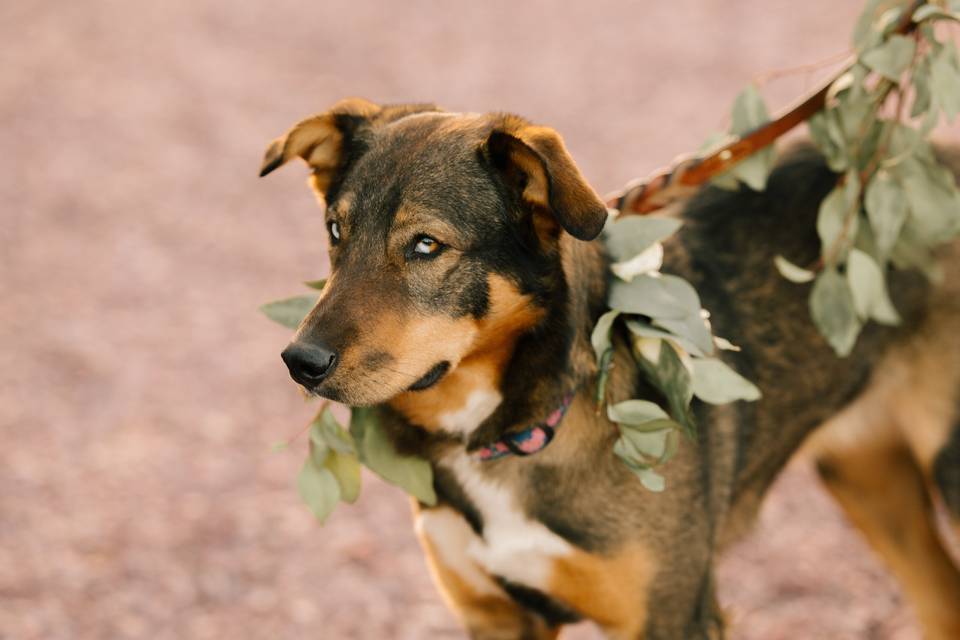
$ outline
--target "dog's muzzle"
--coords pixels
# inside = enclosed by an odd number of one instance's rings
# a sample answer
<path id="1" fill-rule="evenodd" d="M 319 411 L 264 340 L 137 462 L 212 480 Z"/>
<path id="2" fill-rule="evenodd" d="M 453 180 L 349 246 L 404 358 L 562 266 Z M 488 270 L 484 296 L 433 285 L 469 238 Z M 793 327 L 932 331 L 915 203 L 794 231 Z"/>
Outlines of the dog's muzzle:
<path id="1" fill-rule="evenodd" d="M 288 368 L 291 376 L 296 382 L 311 390 L 321 383 L 330 376 L 336 367 L 338 360 L 336 352 L 318 344 L 308 344 L 293 342 L 282 352 L 281 357 Z"/>

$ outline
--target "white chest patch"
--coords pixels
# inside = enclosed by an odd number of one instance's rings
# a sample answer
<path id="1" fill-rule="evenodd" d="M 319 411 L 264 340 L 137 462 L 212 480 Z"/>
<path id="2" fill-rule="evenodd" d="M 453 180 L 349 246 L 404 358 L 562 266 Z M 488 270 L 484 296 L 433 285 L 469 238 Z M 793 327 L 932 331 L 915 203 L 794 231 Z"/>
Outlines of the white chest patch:
<path id="1" fill-rule="evenodd" d="M 460 409 L 440 415 L 438 419 L 442 429 L 448 432 L 462 434 L 468 434 L 477 428 L 482 422 L 488 418 L 502 401 L 502 395 L 494 389 L 476 389 L 469 394 L 464 405 Z"/>
<path id="2" fill-rule="evenodd" d="M 530 519 L 523 513 L 517 500 L 509 491 L 483 476 L 479 469 L 482 464 L 461 451 L 448 457 L 441 463 L 452 471 L 466 495 L 480 514 L 483 522 L 483 538 L 473 535 L 465 546 L 466 555 L 487 572 L 530 587 L 547 590 L 551 569 L 551 559 L 571 553 L 571 545 L 542 524 Z"/>

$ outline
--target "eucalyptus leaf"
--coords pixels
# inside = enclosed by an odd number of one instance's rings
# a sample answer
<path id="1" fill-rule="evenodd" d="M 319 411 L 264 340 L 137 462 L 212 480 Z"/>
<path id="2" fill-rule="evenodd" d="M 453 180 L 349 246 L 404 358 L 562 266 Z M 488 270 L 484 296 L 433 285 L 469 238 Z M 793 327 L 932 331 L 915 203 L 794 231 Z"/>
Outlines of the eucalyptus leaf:
<path id="1" fill-rule="evenodd" d="M 608 295 L 608 306 L 618 311 L 654 317 L 679 318 L 685 317 L 689 311 L 688 306 L 676 298 L 663 277 L 657 278 L 647 275 L 642 275 L 634 278 L 629 282 L 615 280 L 611 283 Z"/>
<path id="2" fill-rule="evenodd" d="M 350 433 L 339 424 L 329 408 L 325 408 L 321 412 L 314 424 L 311 430 L 311 439 L 313 439 L 314 429 L 323 442 L 333 450 L 342 453 L 352 454 L 356 452 L 354 441 Z"/>
<path id="3" fill-rule="evenodd" d="M 769 119 L 768 113 L 765 103 L 756 86 L 752 84 L 746 87 L 735 99 L 732 110 L 732 119 L 731 132 L 735 135 L 742 135 L 766 123 Z"/>
<path id="4" fill-rule="evenodd" d="M 694 358 L 693 363 L 693 371 L 692 382 L 694 395 L 704 401 L 713 404 L 724 404 L 738 400 L 754 401 L 762 397 L 759 389 L 752 383 L 736 372 L 721 360 L 712 358 Z"/>
<path id="5" fill-rule="evenodd" d="M 893 82 L 898 82 L 900 77 L 907 68 L 912 60 L 915 52 L 916 43 L 913 38 L 897 34 L 891 36 L 882 44 L 868 51 L 861 56 L 862 62 L 875 71 Z"/>
<path id="6" fill-rule="evenodd" d="M 681 348 L 691 354 L 699 356 L 704 355 L 703 351 L 695 344 L 683 336 L 677 335 L 670 331 L 656 327 L 646 321 L 635 318 L 629 318 L 625 324 L 632 334 L 640 337 L 672 340 Z M 655 363 L 658 358 L 653 360 Z"/>
<path id="7" fill-rule="evenodd" d="M 839 242 L 844 231 L 848 213 L 848 205 L 844 186 L 838 184 L 824 199 L 821 203 L 817 219 L 817 230 L 821 241 L 822 249 L 825 254 Z M 854 216 L 846 236 L 848 242 L 852 242 L 856 229 L 856 216 Z"/>
<path id="8" fill-rule="evenodd" d="M 639 255 L 655 244 L 664 240 L 675 233 L 683 223 L 678 219 L 659 216 L 622 216 L 616 219 L 610 218 L 604 230 L 605 242 L 607 248 L 614 261 L 620 262 L 629 260 Z"/>
<path id="9" fill-rule="evenodd" d="M 917 23 L 927 20 L 947 20 L 960 21 L 960 14 L 948 11 L 934 5 L 928 4 L 924 4 L 915 11 L 911 19 Z"/>
<path id="10" fill-rule="evenodd" d="M 815 277 L 814 272 L 808 270 L 795 265 L 778 254 L 774 259 L 775 266 L 781 275 L 786 279 L 795 283 L 806 283 L 812 281 Z"/>
<path id="11" fill-rule="evenodd" d="M 433 484 L 433 474 L 431 464 L 423 458 L 399 454 L 387 435 L 375 411 L 369 411 L 365 416 L 362 428 L 362 440 L 360 446 L 360 456 L 363 463 L 389 483 L 396 485 L 415 497 L 421 502 L 432 507 L 436 502 L 436 495 Z"/>
<path id="12" fill-rule="evenodd" d="M 335 508 L 341 496 L 340 487 L 335 476 L 330 470 L 316 465 L 309 456 L 305 462 L 298 476 L 297 483 L 298 491 L 302 499 L 307 505 L 315 517 L 323 524 Z"/>
<path id="13" fill-rule="evenodd" d="M 612 348 L 611 332 L 613 324 L 621 312 L 612 310 L 603 314 L 598 320 L 591 335 L 591 342 L 595 352 L 598 361 L 602 359 L 603 355 Z"/>
<path id="14" fill-rule="evenodd" d="M 690 373 L 684 365 L 674 348 L 667 342 L 662 345 L 656 370 L 658 379 L 655 383 L 667 399 L 671 417 L 681 425 L 689 436 L 695 436 L 696 426 L 689 406 L 693 395 Z"/>
<path id="15" fill-rule="evenodd" d="M 813 319 L 821 333 L 839 356 L 846 357 L 852 350 L 861 327 L 856 311 L 848 281 L 831 267 L 821 272 L 814 284 L 810 299 L 810 308 Z"/>
<path id="16" fill-rule="evenodd" d="M 847 168 L 848 162 L 844 146 L 837 143 L 830 134 L 827 123 L 827 115 L 822 110 L 810 118 L 807 123 L 809 132 L 814 143 L 824 156 L 829 167 L 834 171 L 840 172 Z"/>
<path id="17" fill-rule="evenodd" d="M 310 288 L 318 290 L 322 290 L 326 287 L 327 279 L 319 279 L 318 280 L 306 281 L 304 285 Z"/>
<path id="18" fill-rule="evenodd" d="M 339 486 L 340 492 L 340 499 L 348 503 L 354 503 L 359 497 L 361 486 L 361 465 L 356 455 L 351 453 L 342 453 L 332 449 L 324 464 L 325 468 L 333 474 Z"/>
<path id="19" fill-rule="evenodd" d="M 621 280 L 629 281 L 634 277 L 638 275 L 654 272 L 658 272 L 662 265 L 664 254 L 664 249 L 662 244 L 658 242 L 652 245 L 642 252 L 629 260 L 613 263 L 610 267 L 614 274 L 618 276 Z"/>
<path id="20" fill-rule="evenodd" d="M 940 51 L 934 54 L 931 59 L 930 72 L 931 91 L 937 103 L 941 108 L 949 121 L 953 120 L 960 111 L 960 70 L 957 61 L 957 51 L 954 42 L 948 42 Z"/>
<path id="21" fill-rule="evenodd" d="M 654 421 L 670 420 L 668 415 L 658 404 L 645 400 L 631 399 L 607 407 L 607 416 L 611 421 L 620 424 L 637 426 Z"/>
<path id="22" fill-rule="evenodd" d="M 689 351 L 698 355 L 713 353 L 713 339 L 706 322 L 698 311 L 681 319 L 656 318 L 652 321 L 655 325 L 667 330 L 677 337 L 685 339 L 683 343 L 678 340 L 678 344 L 691 343 L 697 348 Z"/>
<path id="23" fill-rule="evenodd" d="M 652 469 L 641 469 L 633 470 L 639 477 L 644 487 L 653 492 L 662 492 L 665 488 L 665 480 L 663 476 Z"/>
<path id="24" fill-rule="evenodd" d="M 946 185 L 943 180 L 937 180 L 937 168 L 930 168 L 923 172 L 910 173 L 901 177 L 901 181 L 911 213 L 906 222 L 918 239 L 932 245 L 947 240 L 957 232 L 958 214 L 960 210 L 960 197 L 954 185 Z"/>
<path id="25" fill-rule="evenodd" d="M 316 303 L 317 296 L 297 296 L 261 305 L 260 309 L 268 318 L 290 329 L 296 329 Z"/>
<path id="26" fill-rule="evenodd" d="M 665 428 L 655 431 L 636 430 L 629 428 L 621 428 L 621 437 L 615 445 L 620 447 L 618 454 L 622 457 L 633 457 L 640 460 L 645 456 L 656 461 L 662 458 L 667 450 L 667 437 L 672 429 L 670 425 Z M 667 426 L 675 423 L 666 421 Z"/>
<path id="27" fill-rule="evenodd" d="M 853 249 L 850 254 L 847 265 L 847 275 L 853 296 L 854 306 L 859 317 L 863 320 L 871 318 L 882 324 L 895 325 L 900 324 L 900 318 L 888 295 L 884 273 L 869 255 L 857 249 Z"/>
<path id="28" fill-rule="evenodd" d="M 893 249 L 908 214 L 908 206 L 906 197 L 900 185 L 887 170 L 881 169 L 872 178 L 867 185 L 864 201 L 867 215 L 871 226 L 878 251 L 885 256 Z"/>

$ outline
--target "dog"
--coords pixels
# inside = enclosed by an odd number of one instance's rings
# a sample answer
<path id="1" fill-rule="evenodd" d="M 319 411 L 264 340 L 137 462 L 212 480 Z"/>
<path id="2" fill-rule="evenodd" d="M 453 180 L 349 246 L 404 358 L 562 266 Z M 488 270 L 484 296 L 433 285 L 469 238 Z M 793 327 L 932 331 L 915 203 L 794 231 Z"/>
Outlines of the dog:
<path id="1" fill-rule="evenodd" d="M 960 638 L 960 573 L 950 560 L 936 531 L 931 497 L 938 493 L 960 532 L 960 256 L 954 246 L 942 251 L 943 285 L 935 286 L 913 271 L 892 270 L 888 286 L 904 321 L 898 328 L 869 325 L 849 358 L 837 358 L 809 318 L 809 286 L 787 282 L 772 267 L 777 254 L 798 265 L 815 263 L 820 251 L 815 222 L 819 203 L 837 180 L 812 147 L 799 148 L 781 157 L 764 192 L 702 188 L 682 209 L 683 228 L 666 243 L 663 271 L 683 276 L 698 289 L 715 331 L 742 348 L 722 358 L 761 389 L 762 400 L 715 406 L 693 400 L 700 437 L 685 442 L 663 470 L 668 488 L 660 493 L 649 492 L 612 452 L 619 431 L 595 404 L 598 368 L 590 342 L 591 329 L 606 307 L 609 259 L 599 238 L 609 212 L 574 163 L 557 132 L 509 114 L 454 114 L 428 104 L 385 106 L 351 98 L 295 125 L 267 149 L 261 176 L 299 156 L 310 168 L 310 183 L 325 209 L 332 272 L 325 288 L 282 355 L 293 378 L 309 392 L 352 406 L 376 406 L 397 449 L 431 461 L 438 504 L 415 504 L 415 525 L 437 587 L 473 639 L 555 638 L 564 624 L 590 619 L 615 639 L 723 638 L 725 621 L 715 595 L 714 558 L 748 529 L 766 490 L 794 452 L 806 441 L 825 485 L 898 577 L 929 638 Z M 625 332 L 617 331 L 605 402 L 645 397 L 664 406 L 664 398 L 639 375 Z M 960 169 L 960 155 L 953 153 L 943 161 Z"/>

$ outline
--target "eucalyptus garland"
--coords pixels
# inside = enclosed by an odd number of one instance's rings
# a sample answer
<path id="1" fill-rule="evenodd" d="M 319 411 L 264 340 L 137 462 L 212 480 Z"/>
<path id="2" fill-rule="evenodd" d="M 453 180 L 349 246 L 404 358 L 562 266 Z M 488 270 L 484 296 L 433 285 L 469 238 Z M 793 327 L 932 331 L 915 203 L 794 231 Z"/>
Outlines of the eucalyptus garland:
<path id="1" fill-rule="evenodd" d="M 903 0 L 869 0 L 853 34 L 854 62 L 830 87 L 825 108 L 808 121 L 810 137 L 838 176 L 837 184 L 821 203 L 816 224 L 823 250 L 815 265 L 794 265 L 779 255 L 771 266 L 792 283 L 813 282 L 809 302 L 813 321 L 839 356 L 849 355 L 866 321 L 896 325 L 901 320 L 887 293 L 886 274 L 889 267 L 918 269 L 936 279 L 935 247 L 960 235 L 960 196 L 953 175 L 936 161 L 928 136 L 942 118 L 952 121 L 960 111 L 960 59 L 955 42 L 942 36 L 960 23 L 960 0 L 940 0 L 920 4 Z M 666 482 L 655 469 L 673 456 L 681 435 L 696 436 L 696 427 L 690 405 L 694 397 L 712 404 L 758 400 L 761 392 L 717 357 L 720 351 L 738 348 L 710 331 L 709 316 L 693 287 L 681 277 L 660 273 L 664 242 L 682 225 L 674 218 L 619 216 L 613 211 L 603 234 L 613 260 L 607 312 L 600 317 L 591 337 L 599 364 L 597 403 L 602 407 L 613 351 L 612 334 L 615 323 L 625 325 L 633 357 L 646 378 L 666 399 L 666 407 L 636 398 L 605 407 L 607 415 L 621 430 L 613 451 L 649 490 L 662 491 Z M 371 408 L 352 408 L 348 427 L 342 426 L 325 402 L 310 426 L 310 450 L 297 481 L 299 493 L 319 520 L 324 521 L 341 500 L 352 504 L 359 496 L 361 464 L 427 504 L 435 504 L 431 465 L 424 459 L 397 454 Z M 749 86 L 737 96 L 732 109 L 730 132 L 710 139 L 705 150 L 751 131 L 770 119 L 757 86 Z M 722 188 L 763 190 L 777 154 L 772 145 L 743 160 L 712 182 Z M 316 302 L 316 296 L 296 296 L 262 306 L 264 314 L 287 327 L 295 329 Z M 894 32 L 910 10 L 915 27 L 908 36 Z M 305 283 L 313 289 L 323 289 L 324 280 Z"/>

